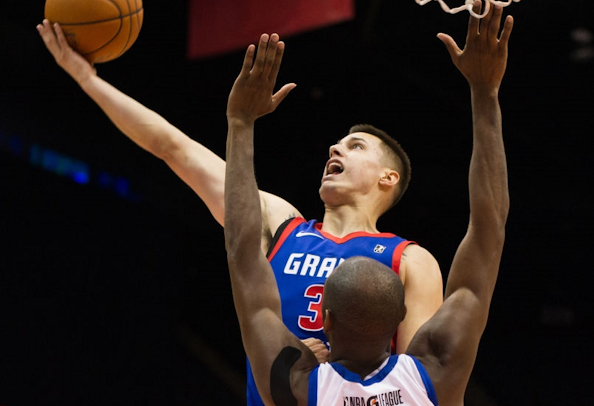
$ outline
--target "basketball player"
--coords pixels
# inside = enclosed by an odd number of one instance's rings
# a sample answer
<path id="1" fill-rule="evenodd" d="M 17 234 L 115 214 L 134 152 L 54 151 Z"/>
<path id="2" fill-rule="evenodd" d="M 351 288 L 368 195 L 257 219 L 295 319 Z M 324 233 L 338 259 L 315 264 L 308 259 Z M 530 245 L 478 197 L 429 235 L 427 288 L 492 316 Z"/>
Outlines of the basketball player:
<path id="1" fill-rule="evenodd" d="M 456 253 L 449 273 L 444 302 L 438 311 L 416 332 L 404 355 L 391 355 L 389 348 L 390 339 L 406 315 L 405 292 L 401 279 L 388 267 L 367 257 L 351 257 L 338 266 L 326 281 L 322 307 L 324 330 L 331 346 L 331 363 L 320 364 L 312 352 L 283 323 L 280 298 L 274 274 L 260 247 L 262 200 L 256 184 L 253 168 L 253 124 L 256 119 L 274 109 L 294 85 L 286 85 L 273 96 L 272 91 L 284 48 L 277 36 L 262 36 L 257 49 L 252 45 L 247 50 L 243 67 L 230 94 L 228 116 L 231 123 L 228 133 L 225 196 L 225 238 L 234 299 L 245 349 L 250 360 L 259 392 L 266 405 L 333 406 L 356 405 L 462 405 L 465 391 L 486 322 L 502 253 L 509 202 L 505 153 L 503 144 L 498 91 L 506 68 L 508 43 L 514 20 L 508 16 L 499 39 L 502 6 L 495 6 L 481 22 L 471 15 L 465 49 L 461 51 L 449 35 L 439 34 L 455 65 L 466 78 L 470 86 L 473 116 L 473 147 L 469 173 L 470 219 L 467 232 Z M 476 1 L 473 10 L 480 12 L 481 2 Z"/>
<path id="2" fill-rule="evenodd" d="M 297 209 L 288 202 L 277 196 L 261 191 L 262 215 L 262 238 L 261 245 L 263 252 L 271 251 L 271 259 L 280 276 L 286 269 L 300 280 L 301 291 L 293 293 L 301 298 L 292 311 L 295 331 L 299 329 L 301 338 L 314 337 L 323 338 L 319 305 L 321 288 L 331 269 L 347 256 L 360 255 L 379 256 L 401 276 L 407 293 L 408 316 L 400 326 L 395 350 L 402 353 L 416 331 L 437 309 L 443 300 L 442 276 L 437 261 L 426 249 L 388 233 L 379 233 L 376 227 L 377 219 L 399 199 L 406 188 L 410 172 L 408 159 L 397 143 L 382 132 L 370 126 L 353 128 L 354 132 L 330 148 L 330 159 L 326 165 L 320 195 L 325 205 L 323 223 L 305 222 Z M 138 145 L 164 161 L 204 202 L 217 222 L 224 224 L 224 195 L 225 161 L 212 152 L 183 133 L 157 114 L 121 92 L 99 77 L 94 68 L 68 45 L 60 28 L 44 20 L 37 28 L 45 44 L 57 62 L 99 106 L 119 129 Z M 312 252 L 311 245 L 324 240 L 324 253 Z M 289 311 L 291 298 L 283 298 L 283 307 Z M 296 219 L 282 230 L 278 230 L 287 219 Z M 393 162 L 378 168 L 379 161 Z M 231 104 L 228 113 L 236 114 Z M 273 246 L 272 241 L 276 234 L 278 242 Z M 288 246 L 296 241 L 296 247 Z M 320 357 L 328 356 L 322 351 Z"/>
<path id="3" fill-rule="evenodd" d="M 261 248 L 263 252 L 270 252 L 269 257 L 279 279 L 285 321 L 290 328 L 313 349 L 321 361 L 327 360 L 328 351 L 322 325 L 321 298 L 323 284 L 334 267 L 347 257 L 362 255 L 377 258 L 401 275 L 407 295 L 408 316 L 400 325 L 393 348 L 395 352 L 402 353 L 419 327 L 434 314 L 443 300 L 442 276 L 437 261 L 426 249 L 389 233 L 379 233 L 376 227 L 377 219 L 401 198 L 407 186 L 410 175 L 410 163 L 399 145 L 382 131 L 370 126 L 359 126 L 330 149 L 330 158 L 326 164 L 320 195 L 325 205 L 324 222 L 305 221 L 295 207 L 279 197 L 260 190 L 262 217 Z M 99 106 L 119 129 L 138 145 L 164 161 L 202 199 L 218 223 L 224 225 L 224 201 L 225 161 L 183 133 L 157 114 L 121 92 L 96 75 L 95 68 L 69 47 L 60 28 L 44 20 L 37 28 L 48 49 L 58 63 Z M 248 365 L 248 405 L 253 406 L 262 405 Z M 242 115 L 242 106 L 229 103 L 228 110 L 230 128 L 241 123 L 234 118 Z M 282 99 L 274 96 L 266 113 L 271 112 Z M 280 93 L 283 98 L 293 88 L 292 84 Z M 232 101 L 245 102 L 240 95 L 232 97 Z"/>

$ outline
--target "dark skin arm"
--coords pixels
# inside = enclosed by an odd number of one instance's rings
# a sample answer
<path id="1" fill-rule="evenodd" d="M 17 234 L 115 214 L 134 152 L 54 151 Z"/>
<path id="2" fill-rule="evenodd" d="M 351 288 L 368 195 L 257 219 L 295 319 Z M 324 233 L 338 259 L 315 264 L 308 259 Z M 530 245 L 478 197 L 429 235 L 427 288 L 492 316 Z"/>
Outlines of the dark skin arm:
<path id="1" fill-rule="evenodd" d="M 307 375 L 318 363 L 313 353 L 285 327 L 281 317 L 281 305 L 275 278 L 269 263 L 260 249 L 261 212 L 260 199 L 253 168 L 254 150 L 253 140 L 255 119 L 273 111 L 295 85 L 287 84 L 276 93 L 272 94 L 285 46 L 274 33 L 271 37 L 265 34 L 260 39 L 257 52 L 253 44 L 247 49 L 242 69 L 229 96 L 227 115 L 228 119 L 227 160 L 225 182 L 225 240 L 234 301 L 245 350 L 250 361 L 259 392 L 265 404 L 274 406 L 271 384 L 271 370 L 275 361 L 283 349 L 288 347 L 296 349 L 301 356 L 293 365 L 281 371 L 289 383 L 289 368 L 291 384 L 279 390 L 285 393 L 293 394 L 297 405 L 307 405 Z"/>
<path id="2" fill-rule="evenodd" d="M 505 235 L 505 228 L 509 207 L 506 160 L 502 134 L 501 113 L 498 100 L 498 91 L 506 68 L 508 43 L 514 20 L 508 16 L 499 37 L 502 15 L 502 7 L 493 7 L 482 21 L 471 16 L 464 50 L 460 50 L 452 38 L 444 34 L 438 35 L 450 53 L 454 64 L 466 78 L 470 86 L 473 117 L 473 149 L 469 172 L 470 219 L 467 232 L 456 253 L 450 271 L 446 287 L 444 303 L 433 318 L 421 328 L 406 352 L 417 356 L 425 366 L 434 384 L 440 406 L 462 405 L 464 394 L 475 360 L 480 339 L 486 326 L 490 304 L 498 273 Z M 480 2 L 475 2 L 474 9 L 478 14 L 480 10 Z"/>

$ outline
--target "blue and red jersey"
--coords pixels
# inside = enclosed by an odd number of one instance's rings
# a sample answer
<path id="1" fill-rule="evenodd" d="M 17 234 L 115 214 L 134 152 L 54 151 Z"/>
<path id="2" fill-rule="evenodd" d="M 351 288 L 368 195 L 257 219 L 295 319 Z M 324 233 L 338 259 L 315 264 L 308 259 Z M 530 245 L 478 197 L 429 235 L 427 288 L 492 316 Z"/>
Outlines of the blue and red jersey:
<path id="1" fill-rule="evenodd" d="M 302 218 L 298 217 L 287 221 L 278 230 L 268 252 L 268 259 L 274 271 L 280 295 L 283 320 L 288 329 L 301 339 L 314 337 L 326 342 L 326 338 L 323 333 L 322 314 L 321 310 L 323 287 L 326 279 L 341 262 L 350 257 L 363 256 L 375 259 L 399 273 L 402 251 L 412 242 L 390 233 L 380 233 L 354 232 L 340 239 L 321 230 L 323 224 L 313 220 L 308 222 Z M 263 404 L 258 394 L 248 362 L 248 406 L 262 406 Z"/>

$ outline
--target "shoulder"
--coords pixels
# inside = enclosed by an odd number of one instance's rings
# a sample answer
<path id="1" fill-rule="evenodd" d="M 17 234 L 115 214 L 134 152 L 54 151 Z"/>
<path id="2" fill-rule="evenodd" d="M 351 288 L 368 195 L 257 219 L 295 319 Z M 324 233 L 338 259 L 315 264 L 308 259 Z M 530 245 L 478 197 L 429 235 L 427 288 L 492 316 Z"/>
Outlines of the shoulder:
<path id="1" fill-rule="evenodd" d="M 404 255 L 408 257 L 413 258 L 416 260 L 425 260 L 429 261 L 431 260 L 435 260 L 434 256 L 425 248 L 415 243 L 412 243 L 407 245 L 404 251 Z"/>
<path id="2" fill-rule="evenodd" d="M 261 191 L 260 194 L 261 200 L 263 220 L 266 224 L 271 235 L 274 235 L 279 226 L 288 219 L 295 217 L 302 217 L 298 210 L 291 204 L 285 200 L 275 195 Z"/>
<path id="3" fill-rule="evenodd" d="M 415 244 L 408 244 L 403 252 L 401 262 L 400 275 L 404 284 L 408 278 L 422 275 L 425 277 L 439 277 L 441 280 L 441 271 L 438 263 L 434 256 L 425 248 Z"/>
<path id="4" fill-rule="evenodd" d="M 262 218 L 262 248 L 263 252 L 267 252 L 274 236 L 280 226 L 288 220 L 297 217 L 303 217 L 295 207 L 285 200 L 275 195 L 266 192 L 260 191 L 260 195 Z"/>

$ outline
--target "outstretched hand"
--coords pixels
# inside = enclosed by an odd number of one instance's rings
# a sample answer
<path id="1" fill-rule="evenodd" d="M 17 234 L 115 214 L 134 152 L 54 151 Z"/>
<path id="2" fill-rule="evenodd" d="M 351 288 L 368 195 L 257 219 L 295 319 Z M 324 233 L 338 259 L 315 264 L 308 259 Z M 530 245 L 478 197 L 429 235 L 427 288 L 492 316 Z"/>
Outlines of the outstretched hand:
<path id="1" fill-rule="evenodd" d="M 96 71 L 90 63 L 83 57 L 71 48 L 67 41 L 65 36 L 60 26 L 56 23 L 52 26 L 49 20 L 45 19 L 36 27 L 46 46 L 56 61 L 59 66 L 63 69 L 79 83 L 90 75 L 94 75 Z"/>
<path id="2" fill-rule="evenodd" d="M 513 25 L 513 19 L 510 15 L 505 19 L 503 29 L 499 38 L 499 32 L 503 10 L 502 6 L 496 5 L 490 9 L 489 13 L 482 19 L 471 16 L 469 22 L 465 47 L 462 51 L 450 35 L 438 33 L 438 38 L 445 44 L 454 64 L 466 78 L 471 88 L 477 91 L 498 92 L 502 80 L 506 69 L 508 50 L 508 44 Z M 479 14 L 482 3 L 481 1 L 475 1 L 472 10 Z"/>
<path id="3" fill-rule="evenodd" d="M 234 84 L 229 96 L 227 108 L 227 119 L 238 119 L 251 124 L 258 118 L 274 111 L 282 101 L 296 85 L 292 83 L 284 85 L 280 90 L 273 94 L 274 88 L 284 52 L 284 45 L 277 34 L 262 34 L 258 45 L 257 54 L 255 45 L 250 45 L 247 49 L 241 71 Z"/>

